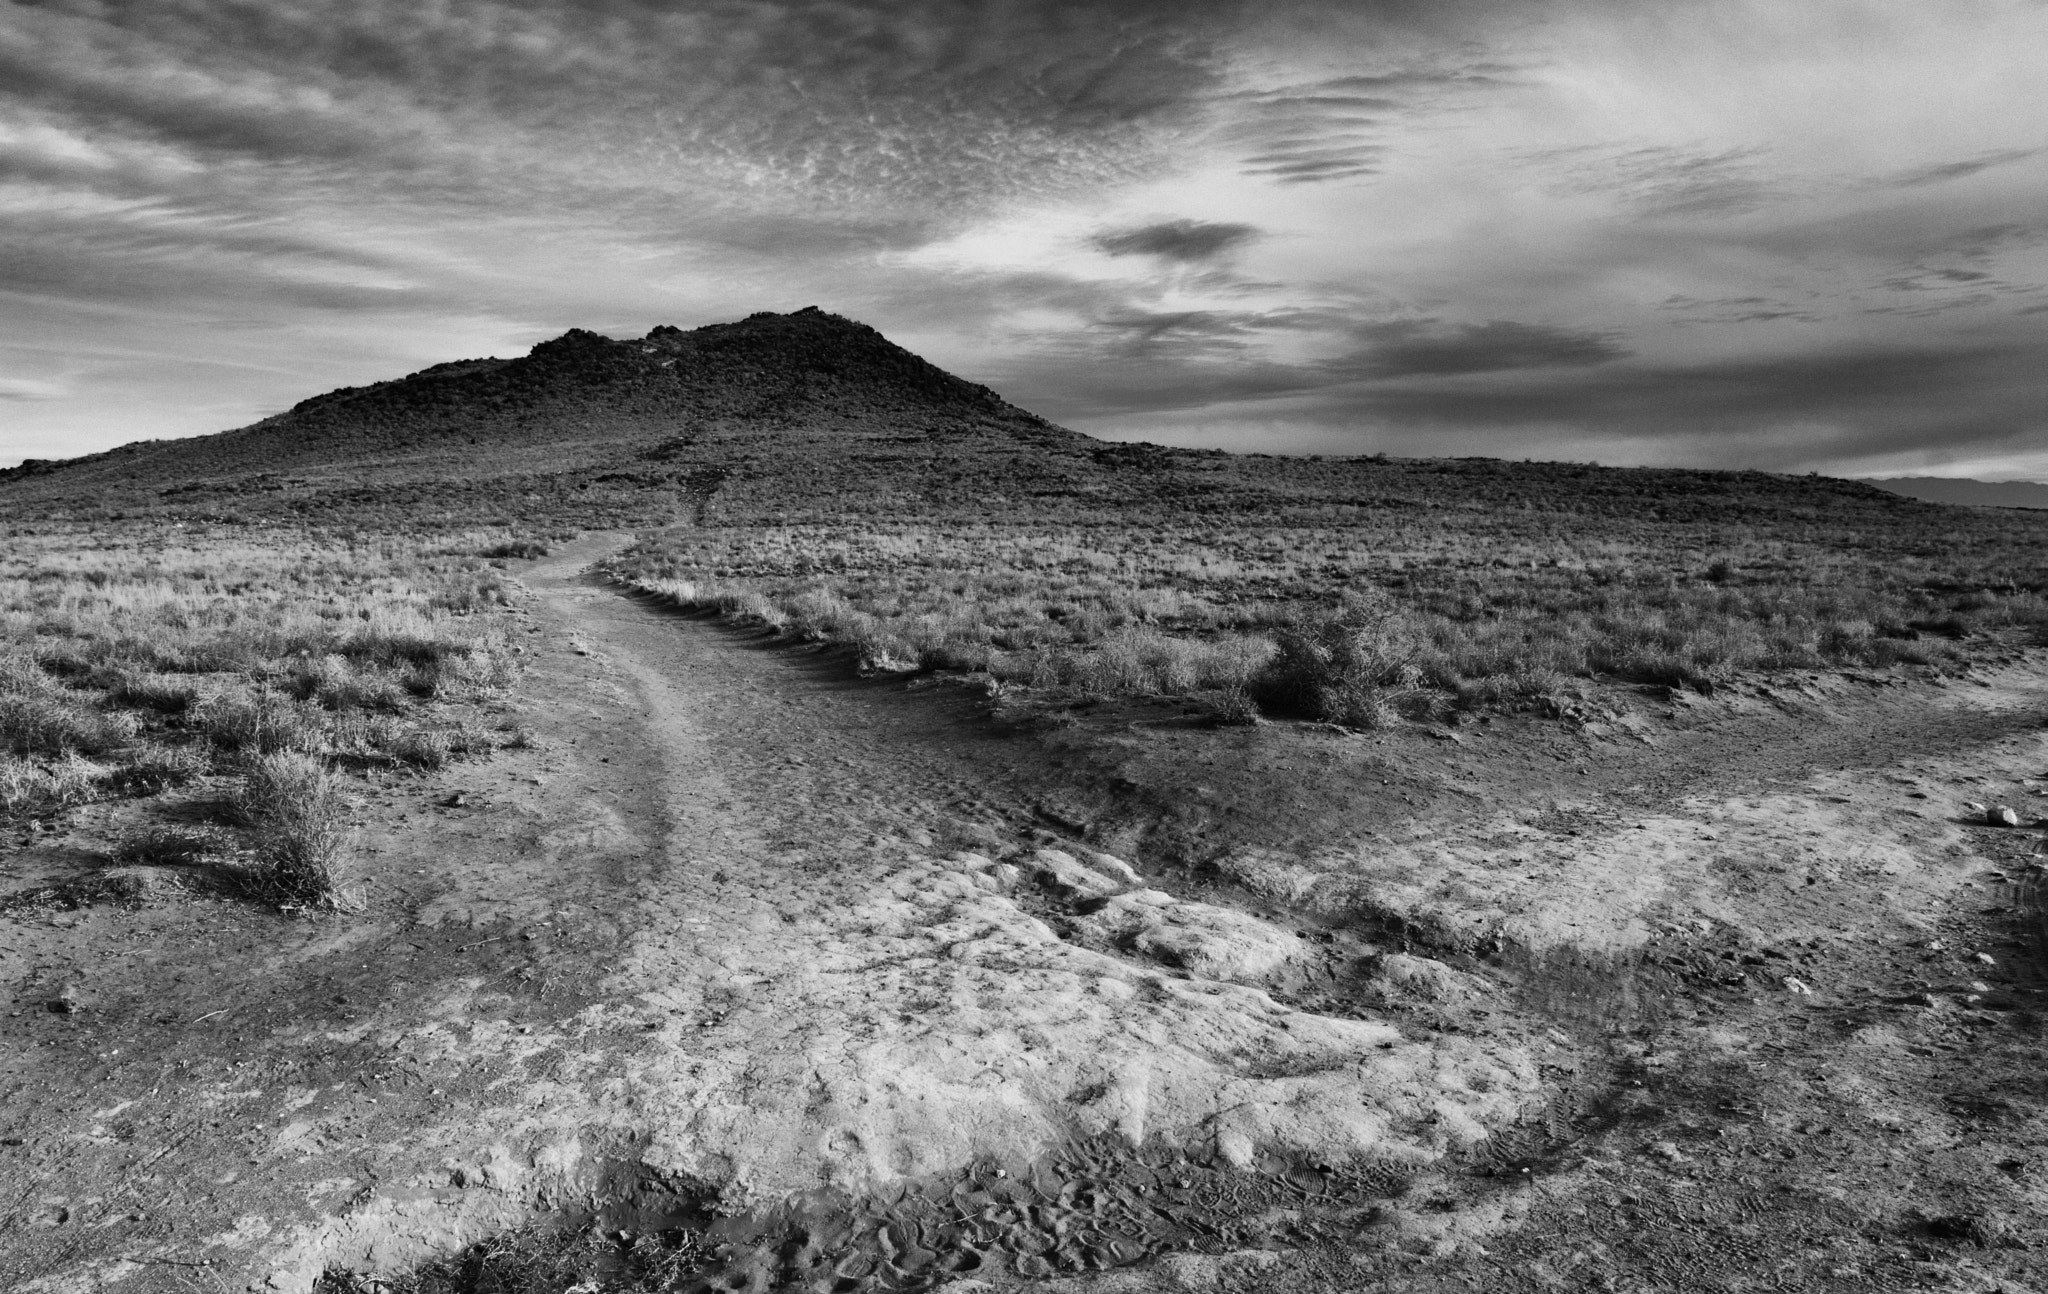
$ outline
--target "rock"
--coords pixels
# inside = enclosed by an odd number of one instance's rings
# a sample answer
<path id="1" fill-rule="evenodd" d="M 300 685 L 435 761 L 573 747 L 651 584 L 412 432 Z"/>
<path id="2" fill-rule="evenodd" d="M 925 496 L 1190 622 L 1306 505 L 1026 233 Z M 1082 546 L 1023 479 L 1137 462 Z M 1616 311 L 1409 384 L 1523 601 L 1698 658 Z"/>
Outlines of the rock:
<path id="1" fill-rule="evenodd" d="M 1180 903 L 1167 910 L 1169 919 L 1143 928 L 1133 939 L 1133 948 L 1203 978 L 1256 985 L 1286 969 L 1309 951 L 1297 934 L 1252 917 L 1204 904 Z"/>
<path id="2" fill-rule="evenodd" d="M 1003 893 L 1012 890 L 1022 881 L 1023 873 L 1021 869 L 1010 863 L 1001 863 L 988 868 L 984 874 L 990 878 Z"/>
<path id="3" fill-rule="evenodd" d="M 1969 801 L 1964 803 L 1964 808 L 1967 813 L 1981 815 L 1987 812 L 1988 806 L 1982 802 Z"/>
<path id="4" fill-rule="evenodd" d="M 1988 824 L 1996 826 L 2015 827 L 2019 825 L 2019 816 L 2011 807 L 2004 805 L 1995 805 L 1985 811 L 1985 819 Z"/>
<path id="5" fill-rule="evenodd" d="M 1080 863 L 1072 855 L 1060 850 L 1047 848 L 1038 850 L 1031 856 L 1030 866 L 1043 882 L 1066 898 L 1077 900 L 1103 898 L 1117 893 L 1127 887 Z"/>
<path id="6" fill-rule="evenodd" d="M 1439 961 L 1398 953 L 1389 953 L 1378 957 L 1374 965 L 1373 978 L 1383 991 L 1391 990 L 1394 995 L 1439 1003 L 1454 1003 L 1474 997 L 1475 990 L 1470 978 Z"/>
<path id="7" fill-rule="evenodd" d="M 1127 886 L 1137 887 L 1144 885 L 1144 878 L 1128 863 L 1113 855 L 1101 852 L 1087 851 L 1086 856 L 1087 863 L 1097 871 L 1120 881 Z"/>
<path id="8" fill-rule="evenodd" d="M 1787 991 L 1799 996 L 1811 996 L 1812 988 L 1799 978 L 1787 975 L 1783 980 L 1783 984 Z"/>
<path id="9" fill-rule="evenodd" d="M 1662 1140 L 1652 1143 L 1647 1149 L 1647 1153 L 1666 1160 L 1672 1163 L 1684 1163 L 1687 1158 L 1673 1141 L 1667 1140 Z"/>
<path id="10" fill-rule="evenodd" d="M 59 1014 L 75 1014 L 83 1012 L 87 1006 L 82 990 L 76 985 L 66 986 L 56 997 L 49 1000 L 46 1005 L 48 1012 Z"/>
<path id="11" fill-rule="evenodd" d="M 1973 960 L 1979 964 L 1989 966 L 1996 964 L 1995 958 L 1987 953 L 1979 952 L 1974 955 Z"/>
<path id="12" fill-rule="evenodd" d="M 1926 1224 L 1926 1231 L 1934 1237 L 1946 1240 L 1973 1243 L 1980 1246 L 1988 1245 L 1992 1238 L 1991 1231 L 1982 1218 L 1972 1215 L 1950 1215 L 1930 1218 Z"/>
<path id="13" fill-rule="evenodd" d="M 1309 955 L 1313 947 L 1290 930 L 1230 909 L 1197 902 L 1179 900 L 1162 890 L 1142 889 L 1109 897 L 1083 919 L 1082 926 L 1107 942 L 1120 944 L 1201 978 L 1257 987 Z"/>

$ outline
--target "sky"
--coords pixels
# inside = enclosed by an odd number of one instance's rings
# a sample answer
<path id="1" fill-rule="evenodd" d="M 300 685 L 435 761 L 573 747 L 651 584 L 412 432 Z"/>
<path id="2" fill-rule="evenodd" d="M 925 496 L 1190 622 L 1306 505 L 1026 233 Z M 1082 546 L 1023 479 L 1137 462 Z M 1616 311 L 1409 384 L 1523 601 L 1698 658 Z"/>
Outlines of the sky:
<path id="1" fill-rule="evenodd" d="M 1459 455 L 1881 475 L 2048 479 L 2048 10 L 2043 0 L 1343 0 L 0 0 L 0 464 L 241 426 L 318 393 L 481 354 L 512 355 L 575 326 L 623 337 L 814 305 L 847 316 L 1053 420 L 1100 437 L 1253 451 Z"/>

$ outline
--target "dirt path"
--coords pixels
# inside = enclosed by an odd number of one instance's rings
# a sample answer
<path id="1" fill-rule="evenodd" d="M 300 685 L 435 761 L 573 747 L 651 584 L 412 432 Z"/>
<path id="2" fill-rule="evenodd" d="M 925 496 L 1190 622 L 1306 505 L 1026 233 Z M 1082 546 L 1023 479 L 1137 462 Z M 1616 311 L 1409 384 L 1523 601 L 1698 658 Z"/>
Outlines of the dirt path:
<path id="1" fill-rule="evenodd" d="M 989 721 L 987 698 L 965 689 L 852 677 L 842 657 L 638 605 L 581 573 L 617 539 L 595 537 L 526 569 L 532 666 L 506 713 L 537 731 L 537 749 L 435 776 L 365 783 L 359 844 L 374 896 L 365 915 L 309 924 L 179 895 L 9 921 L 0 966 L 17 987 L 0 1072 L 0 1276 L 18 1289 L 308 1288 L 324 1273 L 394 1274 L 480 1237 L 560 1216 L 645 1235 L 731 1213 L 720 1279 L 733 1288 L 799 1278 L 881 1289 L 949 1281 L 1092 1281 L 1090 1289 L 1311 1288 L 1734 1288 L 1933 1279 L 1980 1290 L 2034 1278 L 2023 1218 L 2040 1216 L 2046 1155 L 2035 988 L 2012 892 L 2034 838 L 1960 826 L 1961 800 L 2026 796 L 2048 766 L 2038 661 L 1963 690 L 1794 681 L 1681 710 L 1430 735 L 1200 730 L 1160 707 L 1101 712 L 1032 732 Z M 12 880 L 86 869 L 118 819 L 94 813 L 4 859 Z M 598 1258 L 636 1272 L 664 1252 L 626 1242 Z M 84 1012 L 42 1010 L 67 985 Z"/>

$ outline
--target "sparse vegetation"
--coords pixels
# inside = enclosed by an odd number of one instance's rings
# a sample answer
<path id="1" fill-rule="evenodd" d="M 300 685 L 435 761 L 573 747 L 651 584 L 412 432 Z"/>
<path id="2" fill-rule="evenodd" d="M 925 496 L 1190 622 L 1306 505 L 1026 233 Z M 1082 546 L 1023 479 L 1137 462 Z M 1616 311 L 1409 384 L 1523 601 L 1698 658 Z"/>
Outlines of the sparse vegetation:
<path id="1" fill-rule="evenodd" d="M 1706 691 L 1746 671 L 1960 665 L 1982 648 L 2038 635 L 2048 618 L 2041 522 L 2029 515 L 1933 509 L 1889 498 L 1813 496 L 1774 510 L 1771 496 L 1800 488 L 1784 478 L 1754 478 L 1757 498 L 1730 492 L 1731 475 L 1600 472 L 1557 465 L 1351 463 L 1298 465 L 1299 476 L 1376 482 L 1382 507 L 1321 503 L 1271 509 L 1270 494 L 1199 515 L 1158 505 L 1080 512 L 1060 522 L 966 518 L 947 508 L 895 519 L 866 516 L 676 528 L 630 552 L 614 572 L 633 588 L 687 610 L 710 611 L 793 635 L 847 644 L 867 662 L 983 672 L 1004 683 L 1098 694 L 1248 694 L 1265 710 L 1358 724 L 1479 707 L 1542 705 L 1571 679 L 1602 678 Z M 1248 477 L 1281 471 L 1254 459 L 1234 469 Z M 1657 486 L 1671 487 L 1617 500 L 1621 485 Z M 1483 495 L 1516 486 L 1496 507 Z M 1449 491 L 1431 469 L 1454 473 Z"/>
<path id="2" fill-rule="evenodd" d="M 102 797 L 154 795 L 209 775 L 230 784 L 248 837 L 236 874 L 251 891 L 289 906 L 335 902 L 339 840 L 330 763 L 434 768 L 510 741 L 440 716 L 434 702 L 489 697 L 511 680 L 513 658 L 495 621 L 479 613 L 506 604 L 507 588 L 478 552 L 494 545 L 474 533 L 414 540 L 293 532 L 255 538 L 230 529 L 129 526 L 93 529 L 55 525 L 12 533 L 0 564 L 0 818 L 47 817 Z M 160 831 L 131 840 L 133 861 L 165 862 L 185 848 Z"/>

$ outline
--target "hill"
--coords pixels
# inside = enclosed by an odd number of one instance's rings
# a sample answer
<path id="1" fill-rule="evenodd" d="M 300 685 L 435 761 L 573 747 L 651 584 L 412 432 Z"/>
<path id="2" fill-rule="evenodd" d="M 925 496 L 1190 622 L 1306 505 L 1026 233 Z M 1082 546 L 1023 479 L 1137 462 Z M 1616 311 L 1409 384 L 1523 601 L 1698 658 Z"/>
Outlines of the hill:
<path id="1" fill-rule="evenodd" d="M 1617 525 L 1888 525 L 1904 504 L 1879 484 L 1761 474 L 1463 460 L 1303 459 L 1104 443 L 1057 426 L 923 360 L 865 325 L 813 307 L 684 331 L 667 325 L 625 341 L 575 328 L 515 359 L 483 358 L 441 363 L 398 379 L 323 393 L 247 427 L 189 439 L 142 442 L 74 460 L 33 460 L 0 472 L 0 517 L 95 519 L 159 516 L 206 521 L 286 520 L 349 525 L 579 527 L 868 516 L 1068 519 L 1160 508 L 1270 517 L 1362 508 L 1382 520 L 1451 513 L 1456 531 L 1573 515 Z"/>
<path id="2" fill-rule="evenodd" d="M 1056 479 L 1093 444 L 926 362 L 865 326 L 813 308 L 685 331 L 662 325 L 643 338 L 618 341 L 576 328 L 516 359 L 483 358 L 440 364 L 399 379 L 321 394 L 248 427 L 192 439 L 144 442 L 72 461 L 32 460 L 0 474 L 6 508 L 114 510 L 173 508 L 202 515 L 342 512 L 438 497 L 441 507 L 493 507 L 530 515 L 657 512 L 730 476 L 765 482 L 812 479 L 829 463 L 834 479 L 891 489 L 965 470 Z M 596 488 L 594 501 L 559 497 Z"/>

